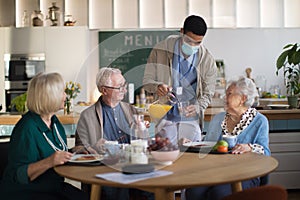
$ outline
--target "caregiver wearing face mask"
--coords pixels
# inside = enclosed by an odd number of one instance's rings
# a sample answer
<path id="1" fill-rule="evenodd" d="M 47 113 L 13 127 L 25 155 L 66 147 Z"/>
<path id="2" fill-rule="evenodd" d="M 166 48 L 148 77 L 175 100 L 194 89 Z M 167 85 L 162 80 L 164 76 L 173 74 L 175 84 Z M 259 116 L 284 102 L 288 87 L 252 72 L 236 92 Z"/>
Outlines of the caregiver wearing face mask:
<path id="1" fill-rule="evenodd" d="M 216 78 L 217 68 L 214 59 L 210 53 L 202 44 L 202 42 L 207 30 L 207 26 L 204 20 L 199 16 L 191 15 L 185 19 L 183 28 L 180 31 L 180 35 L 172 35 L 155 46 L 151 52 L 148 59 L 144 74 L 143 83 L 145 90 L 150 93 L 154 93 L 156 98 L 162 98 L 167 97 L 170 91 L 175 94 L 179 102 L 188 102 L 189 105 L 185 107 L 185 113 L 180 115 L 178 103 L 167 113 L 166 120 L 171 121 L 176 124 L 178 132 L 178 139 L 186 138 L 194 141 L 201 140 L 201 132 L 200 128 L 203 123 L 203 115 L 204 111 L 210 103 L 215 91 Z"/>

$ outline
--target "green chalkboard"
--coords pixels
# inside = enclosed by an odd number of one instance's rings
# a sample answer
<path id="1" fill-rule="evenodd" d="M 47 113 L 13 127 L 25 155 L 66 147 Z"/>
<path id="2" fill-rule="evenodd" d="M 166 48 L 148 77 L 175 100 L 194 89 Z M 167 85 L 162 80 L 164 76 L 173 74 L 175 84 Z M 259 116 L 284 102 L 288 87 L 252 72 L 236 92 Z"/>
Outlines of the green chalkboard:
<path id="1" fill-rule="evenodd" d="M 179 30 L 140 30 L 136 31 L 99 31 L 99 66 L 102 67 L 110 66 L 112 67 L 119 68 L 122 72 L 128 83 L 134 83 L 136 89 L 142 86 L 142 82 L 144 71 L 145 65 L 150 52 L 154 45 L 163 40 L 170 35 L 179 34 Z"/>

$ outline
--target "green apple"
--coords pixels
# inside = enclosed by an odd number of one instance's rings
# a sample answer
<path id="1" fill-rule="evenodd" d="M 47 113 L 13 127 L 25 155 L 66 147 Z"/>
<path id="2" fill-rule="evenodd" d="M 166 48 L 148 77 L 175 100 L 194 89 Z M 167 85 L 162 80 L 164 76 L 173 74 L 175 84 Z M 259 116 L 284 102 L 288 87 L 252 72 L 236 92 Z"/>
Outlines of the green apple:
<path id="1" fill-rule="evenodd" d="M 219 140 L 217 143 L 218 146 L 224 146 L 228 147 L 228 145 L 227 141 L 223 140 Z"/>
<path id="2" fill-rule="evenodd" d="M 214 145 L 212 150 L 214 151 L 218 151 L 217 150 L 219 146 L 224 146 L 228 147 L 228 143 L 224 140 L 220 140 Z"/>

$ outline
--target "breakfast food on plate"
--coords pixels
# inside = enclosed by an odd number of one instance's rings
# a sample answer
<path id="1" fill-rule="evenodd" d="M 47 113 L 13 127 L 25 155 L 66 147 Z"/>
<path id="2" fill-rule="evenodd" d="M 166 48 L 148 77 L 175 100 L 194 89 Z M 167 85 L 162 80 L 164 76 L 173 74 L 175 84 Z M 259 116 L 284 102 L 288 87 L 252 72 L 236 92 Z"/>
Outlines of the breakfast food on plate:
<path id="1" fill-rule="evenodd" d="M 178 146 L 171 143 L 171 141 L 166 137 L 167 138 L 162 137 L 162 135 L 158 133 L 158 134 L 155 135 L 155 139 L 154 143 L 150 144 L 148 148 L 149 151 L 171 151 L 178 150 Z"/>
<path id="2" fill-rule="evenodd" d="M 89 160 L 95 160 L 98 158 L 96 156 L 88 155 L 84 156 L 82 156 L 75 159 L 76 161 Z"/>
<path id="3" fill-rule="evenodd" d="M 197 147 L 203 147 L 208 146 L 210 145 L 204 144 L 198 144 L 194 146 Z"/>

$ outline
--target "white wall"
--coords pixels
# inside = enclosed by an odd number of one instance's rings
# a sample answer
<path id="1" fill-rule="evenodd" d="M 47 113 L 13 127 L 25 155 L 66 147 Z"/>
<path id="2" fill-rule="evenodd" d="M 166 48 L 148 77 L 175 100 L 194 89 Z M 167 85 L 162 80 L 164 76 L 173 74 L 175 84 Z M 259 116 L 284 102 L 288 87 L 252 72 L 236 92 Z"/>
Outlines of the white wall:
<path id="1" fill-rule="evenodd" d="M 87 27 L 45 27 L 45 42 L 46 64 L 46 68 L 47 72 L 54 71 L 60 72 L 63 76 L 66 81 L 75 81 L 81 83 L 82 89 L 80 95 L 76 98 L 75 102 L 81 100 L 85 101 L 89 91 L 87 88 L 87 67 L 86 65 L 88 57 L 89 50 L 88 46 L 89 42 L 88 37 L 88 31 Z"/>
<path id="2" fill-rule="evenodd" d="M 246 75 L 245 70 L 248 66 L 252 68 L 252 78 L 255 78 L 259 75 L 263 75 L 267 80 L 266 90 L 267 90 L 273 85 L 279 85 L 281 89 L 281 94 L 286 94 L 286 90 L 284 84 L 282 71 L 277 77 L 276 75 L 276 61 L 283 48 L 286 44 L 300 42 L 300 29 L 298 28 L 289 29 L 279 28 L 271 28 L 231 29 L 227 29 L 209 29 L 204 39 L 203 43 L 209 50 L 216 59 L 223 59 L 225 64 L 225 71 L 227 79 L 242 75 Z M 95 45 L 98 40 L 98 31 L 94 30 L 91 34 L 91 40 L 95 41 L 91 45 Z M 94 63 L 92 66 L 98 66 L 98 63 Z M 93 61 L 98 62 L 98 60 Z"/>
<path id="3" fill-rule="evenodd" d="M 43 27 L 39 28 L 24 28 L 20 29 L 12 28 L 0 28 L 0 44 L 5 44 L 5 48 L 0 48 L 1 61 L 0 66 L 1 99 L 0 103 L 4 103 L 3 64 L 3 53 L 39 53 L 44 50 L 46 57 L 46 67 L 47 71 L 57 71 L 63 74 L 65 81 L 73 80 L 81 83 L 83 87 L 82 91 L 76 101 L 89 101 L 93 100 L 96 87 L 95 80 L 99 65 L 98 30 L 88 30 L 87 27 Z M 267 89 L 276 84 L 280 85 L 282 93 L 285 93 L 285 88 L 283 84 L 283 77 L 281 72 L 278 78 L 275 73 L 276 69 L 275 64 L 277 58 L 282 51 L 282 48 L 288 43 L 292 43 L 299 42 L 300 29 L 266 29 L 257 28 L 253 29 L 209 29 L 204 40 L 204 44 L 216 59 L 223 59 L 225 63 L 225 68 L 226 78 L 229 79 L 234 76 L 245 75 L 245 69 L 252 66 L 252 77 L 255 78 L 259 75 L 264 75 L 267 79 Z M 17 38 L 13 39 L 11 36 L 6 35 L 11 32 Z M 22 36 L 17 37 L 18 33 Z M 3 39 L 7 37 L 11 39 Z"/>
<path id="4" fill-rule="evenodd" d="M 259 75 L 264 75 L 267 79 L 267 85 L 266 89 L 269 89 L 271 85 L 280 85 L 282 93 L 286 94 L 286 90 L 284 86 L 283 75 L 283 71 L 280 72 L 280 76 L 276 76 L 276 61 L 283 48 L 286 44 L 300 42 L 300 29 L 265 29 L 258 28 L 256 29 L 209 29 L 204 40 L 205 45 L 211 52 L 216 59 L 224 59 L 226 78 L 229 78 L 234 76 L 245 75 L 245 70 L 248 66 L 252 68 L 252 77 L 255 78 Z"/>

